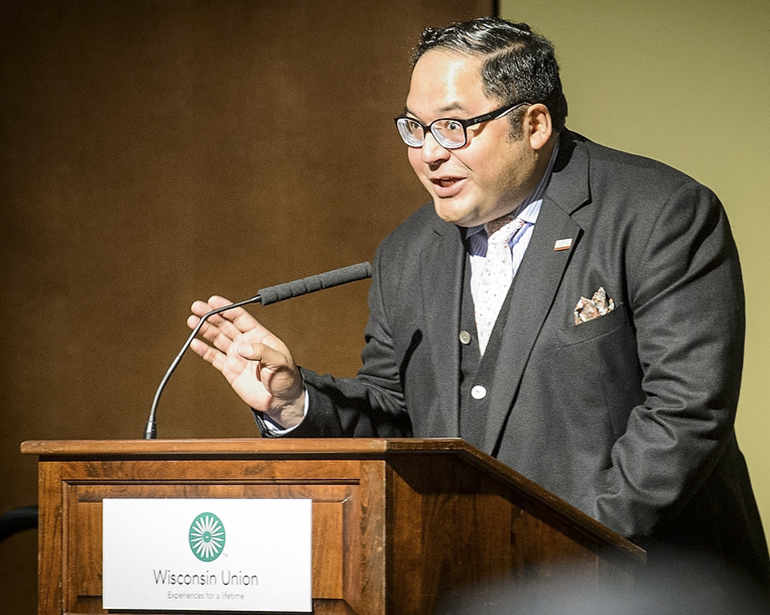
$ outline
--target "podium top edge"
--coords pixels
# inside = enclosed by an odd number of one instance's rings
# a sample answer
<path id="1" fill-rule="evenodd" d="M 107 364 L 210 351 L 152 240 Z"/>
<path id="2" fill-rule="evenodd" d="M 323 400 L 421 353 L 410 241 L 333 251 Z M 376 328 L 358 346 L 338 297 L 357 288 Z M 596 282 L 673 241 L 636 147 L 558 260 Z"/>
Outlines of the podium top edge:
<path id="1" fill-rule="evenodd" d="M 460 438 L 419 439 L 411 438 L 382 439 L 378 438 L 337 438 L 301 439 L 285 438 L 279 439 L 257 438 L 229 438 L 224 439 L 157 439 L 153 440 L 133 439 L 34 440 L 22 442 L 21 447 L 22 454 L 30 455 L 60 457 L 135 455 L 150 455 L 154 456 L 198 454 L 204 455 L 302 454 L 335 455 L 368 455 L 392 452 L 434 452 L 470 451 L 471 447 Z"/>

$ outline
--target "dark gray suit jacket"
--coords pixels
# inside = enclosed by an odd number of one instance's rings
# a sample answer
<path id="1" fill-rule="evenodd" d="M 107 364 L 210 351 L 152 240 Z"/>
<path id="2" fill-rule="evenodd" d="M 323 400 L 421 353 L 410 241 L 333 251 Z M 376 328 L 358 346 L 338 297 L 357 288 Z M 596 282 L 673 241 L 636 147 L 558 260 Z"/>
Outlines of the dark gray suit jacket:
<path id="1" fill-rule="evenodd" d="M 484 427 L 483 449 L 624 536 L 648 548 L 668 544 L 711 549 L 743 567 L 770 574 L 765 541 L 743 459 L 736 443 L 733 426 L 741 378 L 744 333 L 744 299 L 738 256 L 723 208 L 713 193 L 690 178 L 662 164 L 599 146 L 573 133 L 565 132 L 532 239 L 517 276 L 491 391 L 489 419 Z M 463 264 L 466 257 L 460 229 L 439 219 L 429 203 L 382 242 L 376 254 L 362 367 L 356 379 L 337 379 L 303 370 L 310 395 L 310 412 L 293 436 L 459 436 L 459 320 Z M 572 313 L 581 296 L 589 297 L 602 286 L 617 308 L 599 319 L 575 326 Z M 554 250 L 556 241 L 572 239 L 569 250 Z"/>

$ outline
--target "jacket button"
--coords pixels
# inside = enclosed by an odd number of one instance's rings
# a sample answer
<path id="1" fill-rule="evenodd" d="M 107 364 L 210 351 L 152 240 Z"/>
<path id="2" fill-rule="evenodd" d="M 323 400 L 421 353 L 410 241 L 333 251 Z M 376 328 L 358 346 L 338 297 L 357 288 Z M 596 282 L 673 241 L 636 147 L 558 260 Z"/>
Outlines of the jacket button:
<path id="1" fill-rule="evenodd" d="M 479 400 L 482 399 L 486 396 L 487 392 L 486 387 L 479 385 L 475 385 L 471 390 L 471 396 L 475 399 Z"/>
<path id="2" fill-rule="evenodd" d="M 472 338 L 471 334 L 467 331 L 461 331 L 459 335 L 459 339 L 461 343 L 465 345 L 470 344 Z"/>

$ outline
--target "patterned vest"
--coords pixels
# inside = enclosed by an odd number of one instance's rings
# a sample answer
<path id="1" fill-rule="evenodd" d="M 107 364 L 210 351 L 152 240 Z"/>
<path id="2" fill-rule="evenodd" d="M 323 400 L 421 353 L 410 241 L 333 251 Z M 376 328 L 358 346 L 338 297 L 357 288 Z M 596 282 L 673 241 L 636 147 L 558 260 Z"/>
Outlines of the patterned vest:
<path id="1" fill-rule="evenodd" d="M 482 448 L 483 440 L 487 425 L 490 393 L 492 388 L 495 366 L 499 352 L 502 335 L 509 314 L 515 279 L 509 290 L 491 334 L 484 356 L 480 356 L 477 331 L 475 321 L 473 300 L 470 289 L 470 259 L 466 257 L 461 303 L 460 333 L 460 436 L 475 447 Z"/>

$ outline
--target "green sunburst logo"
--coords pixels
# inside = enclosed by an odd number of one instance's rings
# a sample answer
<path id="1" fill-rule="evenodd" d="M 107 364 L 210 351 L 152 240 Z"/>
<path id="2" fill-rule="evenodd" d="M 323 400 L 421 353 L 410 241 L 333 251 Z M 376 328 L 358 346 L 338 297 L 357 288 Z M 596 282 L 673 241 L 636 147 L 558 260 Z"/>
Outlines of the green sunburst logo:
<path id="1" fill-rule="evenodd" d="M 194 555 L 200 560 L 206 562 L 212 562 L 220 556 L 224 549 L 226 537 L 224 526 L 219 518 L 214 514 L 209 512 L 205 512 L 198 515 L 193 521 L 189 530 L 189 541 L 190 547 Z"/>

